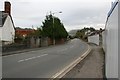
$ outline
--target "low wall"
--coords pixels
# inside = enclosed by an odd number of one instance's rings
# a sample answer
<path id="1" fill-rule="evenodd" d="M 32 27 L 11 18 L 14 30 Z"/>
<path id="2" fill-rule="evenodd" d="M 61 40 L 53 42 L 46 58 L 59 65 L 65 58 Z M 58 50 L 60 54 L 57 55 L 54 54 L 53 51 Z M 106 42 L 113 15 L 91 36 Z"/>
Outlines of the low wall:
<path id="1" fill-rule="evenodd" d="M 6 45 L 2 46 L 2 52 L 5 53 L 3 52 L 8 52 L 20 50 L 30 48 L 26 46 L 28 45 L 20 44 L 13 44 L 11 45 Z"/>
<path id="2" fill-rule="evenodd" d="M 56 44 L 64 44 L 65 43 L 65 39 L 61 38 L 63 39 L 58 39 L 56 40 Z"/>
<path id="3" fill-rule="evenodd" d="M 99 41 L 100 43 L 99 39 L 99 35 L 92 35 L 94 36 L 89 36 L 88 38 L 88 42 L 95 43 L 95 44 L 99 45 Z"/>

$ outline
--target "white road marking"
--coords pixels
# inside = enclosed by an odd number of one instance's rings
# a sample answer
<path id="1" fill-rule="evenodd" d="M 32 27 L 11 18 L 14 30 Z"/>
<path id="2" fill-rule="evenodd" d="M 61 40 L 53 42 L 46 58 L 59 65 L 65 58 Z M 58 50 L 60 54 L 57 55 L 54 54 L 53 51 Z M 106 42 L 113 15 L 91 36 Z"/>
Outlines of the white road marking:
<path id="1" fill-rule="evenodd" d="M 40 57 L 42 56 L 38 56 L 36 57 Z"/>
<path id="2" fill-rule="evenodd" d="M 73 48 L 74 46 L 73 45 L 67 48 L 61 49 L 62 50 L 56 52 L 60 53 L 58 52 L 63 52 L 69 49 L 69 48 Z"/>
<path id="3" fill-rule="evenodd" d="M 33 53 L 39 51 L 39 50 L 35 51 L 28 51 L 24 52 L 24 51 L 17 54 L 13 54 L 11 52 L 12 55 L 1 56 L 4 57 L 10 57 L 20 55 L 24 54 L 22 55 L 32 52 Z M 45 53 L 46 49 L 44 49 L 40 51 L 43 53 Z"/>
<path id="4" fill-rule="evenodd" d="M 48 55 L 49 54 L 44 54 L 39 56 L 38 56 L 25 59 L 20 60 L 17 62 L 21 62 L 30 60 L 35 59 L 41 57 Z"/>
<path id="5" fill-rule="evenodd" d="M 67 50 L 69 48 L 65 48 L 65 49 L 58 50 L 57 53 L 63 52 Z"/>
<path id="6" fill-rule="evenodd" d="M 20 60 L 17 62 L 21 62 L 25 60 Z"/>
<path id="7" fill-rule="evenodd" d="M 69 48 L 64 48 L 66 49 L 63 49 L 57 52 L 62 52 L 67 50 Z"/>

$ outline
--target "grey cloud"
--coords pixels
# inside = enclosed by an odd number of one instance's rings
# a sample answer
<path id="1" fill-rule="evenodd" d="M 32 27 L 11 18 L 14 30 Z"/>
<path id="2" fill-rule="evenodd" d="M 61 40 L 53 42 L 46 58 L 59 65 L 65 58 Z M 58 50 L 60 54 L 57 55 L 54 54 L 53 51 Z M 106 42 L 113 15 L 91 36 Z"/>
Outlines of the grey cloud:
<path id="1" fill-rule="evenodd" d="M 79 28 L 79 25 L 89 25 L 94 24 L 92 25 L 100 24 L 104 24 L 106 17 L 108 11 L 110 6 L 109 3 L 105 3 L 101 1 L 97 2 L 98 1 L 92 2 L 82 2 L 82 0 L 75 0 L 67 1 L 69 0 L 64 1 L 58 0 L 59 1 L 55 0 L 10 0 L 12 4 L 12 15 L 16 26 L 31 27 L 31 25 L 39 26 L 45 18 L 45 15 L 49 13 L 49 11 L 58 12 L 58 11 L 62 11 L 64 13 L 60 14 L 55 14 L 55 16 L 59 17 L 62 21 L 67 29 L 69 30 L 75 27 L 78 28 Z M 95 0 L 91 0 L 93 1 Z M 4 3 L 4 0 L 3 1 Z"/>
<path id="2" fill-rule="evenodd" d="M 82 7 L 84 8 L 82 9 L 77 8 L 76 10 L 72 10 L 73 12 L 65 18 L 64 17 L 64 22 L 69 25 L 70 25 L 74 24 L 75 26 L 75 24 L 80 25 L 92 24 L 99 23 L 97 24 L 104 23 L 106 18 L 106 12 L 107 14 L 106 9 L 107 8 L 102 7 L 104 8 L 100 7 L 102 8 L 86 8 Z"/>

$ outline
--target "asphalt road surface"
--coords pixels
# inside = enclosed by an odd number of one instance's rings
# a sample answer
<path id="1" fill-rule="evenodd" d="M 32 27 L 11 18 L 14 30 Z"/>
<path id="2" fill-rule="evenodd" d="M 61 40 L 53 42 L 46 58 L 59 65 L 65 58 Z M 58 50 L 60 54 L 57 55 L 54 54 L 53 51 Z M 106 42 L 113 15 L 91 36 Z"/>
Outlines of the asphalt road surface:
<path id="1" fill-rule="evenodd" d="M 62 76 L 63 79 L 60 80 L 64 80 L 64 78 L 73 78 L 77 79 L 78 78 L 81 80 L 106 80 L 102 78 L 104 78 L 104 60 L 105 62 L 104 58 L 104 54 L 103 50 L 101 46 L 98 46 L 92 43 L 89 43 L 90 46 L 92 50 L 91 51 L 87 57 L 79 63 L 65 75 L 64 76 L 63 78 Z"/>
<path id="2" fill-rule="evenodd" d="M 78 39 L 74 39 L 65 44 L 57 46 L 51 47 L 46 48 L 41 50 L 32 51 L 19 54 L 17 54 L 5 56 L 2 59 L 2 74 L 3 72 L 2 77 L 5 78 L 50 78 L 70 64 L 79 57 L 85 52 L 87 51 L 88 47 L 88 45 L 87 44 L 83 42 Z"/>

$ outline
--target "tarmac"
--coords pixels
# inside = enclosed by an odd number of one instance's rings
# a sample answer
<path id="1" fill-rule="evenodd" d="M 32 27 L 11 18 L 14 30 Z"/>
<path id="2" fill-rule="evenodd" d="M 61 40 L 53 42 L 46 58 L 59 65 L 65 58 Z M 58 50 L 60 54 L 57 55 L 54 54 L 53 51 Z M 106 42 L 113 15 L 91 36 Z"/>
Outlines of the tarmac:
<path id="1" fill-rule="evenodd" d="M 87 43 L 91 46 L 92 49 L 88 56 L 79 63 L 64 76 L 61 80 L 67 78 L 72 79 L 70 78 L 74 78 L 80 80 L 85 80 L 83 79 L 87 80 L 85 79 L 90 80 L 103 80 L 104 78 L 104 53 L 102 47 L 96 45 L 91 43 Z M 8 55 L 21 53 L 26 52 L 37 50 L 43 49 L 46 48 L 53 47 L 55 46 L 50 46 L 48 47 L 34 48 L 21 50 L 17 51 L 8 52 L 4 53 L 2 53 L 2 56 L 6 56 Z"/>
<path id="2" fill-rule="evenodd" d="M 3 56 L 11 55 L 18 54 L 31 51 L 41 50 L 46 48 L 53 47 L 55 46 L 48 46 L 46 47 L 33 48 L 24 49 L 13 51 L 7 52 L 3 52 L 2 55 Z"/>

